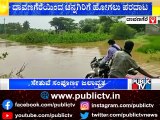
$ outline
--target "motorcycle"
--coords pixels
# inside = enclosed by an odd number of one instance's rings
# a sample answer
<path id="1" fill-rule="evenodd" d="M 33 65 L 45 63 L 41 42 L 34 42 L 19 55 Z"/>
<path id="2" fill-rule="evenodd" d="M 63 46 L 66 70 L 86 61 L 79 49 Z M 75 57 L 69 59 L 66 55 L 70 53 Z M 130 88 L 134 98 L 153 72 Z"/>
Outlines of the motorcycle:
<path id="1" fill-rule="evenodd" d="M 108 62 L 105 62 L 107 63 L 101 64 L 101 63 L 103 59 L 104 58 L 97 59 L 95 56 L 91 62 L 90 61 L 90 66 L 92 70 L 88 73 L 87 74 L 85 77 L 86 78 L 108 78 L 109 71 L 110 69 L 110 64 L 112 63 Z M 136 75 L 138 72 L 132 68 L 128 70 L 128 75 Z"/>

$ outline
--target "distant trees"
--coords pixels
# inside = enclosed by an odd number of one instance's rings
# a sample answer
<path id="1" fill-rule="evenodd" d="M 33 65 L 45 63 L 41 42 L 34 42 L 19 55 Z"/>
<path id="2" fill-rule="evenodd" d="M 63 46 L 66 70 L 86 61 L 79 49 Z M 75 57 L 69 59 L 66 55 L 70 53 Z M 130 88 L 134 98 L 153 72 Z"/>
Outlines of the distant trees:
<path id="1" fill-rule="evenodd" d="M 69 18 L 60 17 L 58 18 L 56 17 L 54 18 L 49 22 L 51 26 L 53 26 L 55 28 L 55 32 L 58 33 L 61 31 L 71 32 L 76 29 L 81 33 L 89 33 L 87 32 L 96 33 L 103 33 L 110 34 L 116 39 L 125 39 L 132 38 L 135 34 L 138 31 L 144 31 L 145 29 L 145 25 L 126 25 L 126 24 L 119 21 L 120 18 L 123 18 L 123 16 L 118 17 L 116 16 L 100 16 L 99 19 L 92 19 L 88 18 L 83 20 L 80 20 L 79 23 L 75 24 L 73 19 Z"/>
<path id="2" fill-rule="evenodd" d="M 6 33 L 9 34 L 18 34 L 23 32 L 23 29 L 20 23 L 10 23 L 6 24 Z"/>
<path id="3" fill-rule="evenodd" d="M 79 21 L 79 27 L 81 32 L 86 32 L 84 33 L 91 32 L 97 32 L 98 31 L 98 27 L 99 21 L 98 19 L 87 19 Z"/>
<path id="4" fill-rule="evenodd" d="M 96 32 L 105 33 L 109 33 L 110 28 L 113 24 L 114 23 L 118 22 L 118 19 L 120 18 L 116 17 L 104 16 L 100 16 L 99 19 L 89 19 L 81 20 L 79 23 L 79 27 L 81 32 Z"/>
<path id="5" fill-rule="evenodd" d="M 24 32 L 27 32 L 30 28 L 30 23 L 27 21 L 26 21 L 21 25 L 19 22 L 15 23 L 8 23 L 5 25 L 5 29 L 4 26 L 4 24 L 0 24 L 0 34 L 4 34 L 6 29 L 6 33 L 9 34 L 20 34 Z"/>
<path id="6" fill-rule="evenodd" d="M 110 32 L 110 28 L 114 23 L 118 22 L 118 19 L 122 17 L 117 17 L 113 16 L 115 17 L 107 16 L 100 16 L 99 19 L 86 19 L 79 21 L 79 28 L 81 32 L 95 32 L 104 33 L 108 33 Z"/>
<path id="7" fill-rule="evenodd" d="M 101 28 L 100 31 L 104 33 L 109 33 L 110 32 L 110 28 L 113 24 L 118 22 L 118 18 L 119 19 L 123 16 L 118 17 L 120 16 L 116 17 L 118 16 L 100 16 L 99 19 L 101 24 Z"/>
<path id="8" fill-rule="evenodd" d="M 4 32 L 4 24 L 0 24 L 0 34 L 3 34 Z"/>
<path id="9" fill-rule="evenodd" d="M 26 20 L 23 24 L 23 30 L 28 31 L 30 28 L 30 23 L 27 21 Z"/>
<path id="10" fill-rule="evenodd" d="M 107 16 L 109 17 L 105 16 L 101 16 L 99 17 L 101 25 L 102 26 L 100 31 L 104 33 L 110 32 L 109 31 L 109 30 L 111 26 L 114 22 L 111 18 L 112 17 Z"/>
<path id="11" fill-rule="evenodd" d="M 120 22 L 118 23 L 114 23 L 110 28 L 110 32 L 113 38 L 116 39 L 123 40 L 124 39 L 128 39 L 134 37 L 134 36 L 136 32 L 137 31 L 124 23 Z"/>
<path id="12" fill-rule="evenodd" d="M 34 30 L 38 32 L 38 31 L 42 31 L 44 33 L 51 33 L 49 34 L 64 32 L 70 33 L 74 32 L 79 33 L 89 33 L 108 34 L 112 35 L 115 39 L 124 39 L 133 37 L 137 30 L 137 32 L 140 32 L 145 31 L 145 25 L 137 24 L 139 25 L 126 25 L 126 24 L 119 21 L 119 19 L 123 17 L 123 16 L 118 17 L 116 16 L 101 16 L 97 19 L 93 19 L 89 18 L 82 20 L 80 20 L 77 24 L 74 19 L 70 18 L 62 17 L 55 17 L 48 23 L 52 26 L 50 27 L 54 27 L 54 30 L 47 31 L 34 29 L 30 28 L 30 24 L 29 21 L 23 21 L 25 22 L 21 25 L 20 23 L 9 23 L 5 25 L 5 32 L 4 31 L 4 25 L 2 24 L 0 24 L 0 32 L 1 34 L 5 33 L 6 32 L 8 34 L 17 34 L 29 32 Z"/>
<path id="13" fill-rule="evenodd" d="M 58 33 L 61 31 L 71 32 L 76 29 L 77 25 L 77 24 L 73 22 L 76 20 L 69 18 L 60 17 L 58 18 L 56 17 L 54 18 L 49 22 L 51 26 L 53 26 L 55 28 L 55 32 Z"/>

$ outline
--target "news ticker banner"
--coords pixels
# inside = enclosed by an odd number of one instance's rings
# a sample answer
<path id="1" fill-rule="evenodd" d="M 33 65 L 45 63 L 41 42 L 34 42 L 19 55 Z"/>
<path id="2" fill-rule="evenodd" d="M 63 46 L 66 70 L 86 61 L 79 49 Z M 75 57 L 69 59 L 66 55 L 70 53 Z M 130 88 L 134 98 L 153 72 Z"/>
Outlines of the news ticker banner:
<path id="1" fill-rule="evenodd" d="M 139 79 L 67 79 L 50 79 L 44 78 L 46 79 L 41 79 L 37 78 L 39 79 L 0 79 L 0 90 L 160 90 L 160 79 L 151 79 L 147 78 Z"/>
<path id="2" fill-rule="evenodd" d="M 15 16 L 16 15 L 152 15 L 152 3 L 150 2 L 127 2 L 129 3 L 121 2 L 112 2 L 108 3 L 104 2 L 87 2 L 89 3 L 83 2 L 84 3 L 80 2 L 79 3 L 75 2 L 65 3 L 67 2 L 50 2 L 42 3 L 32 2 L 28 3 L 24 2 L 18 3 L 13 2 L 9 3 L 9 15 Z"/>
<path id="3" fill-rule="evenodd" d="M 24 11 L 22 10 L 21 14 L 24 13 L 27 15 L 27 13 L 31 13 L 34 15 L 40 15 L 40 13 L 45 13 L 46 16 L 49 12 L 51 16 L 52 15 L 55 15 L 59 13 L 62 13 L 58 15 L 80 15 L 81 12 L 83 11 L 83 15 L 85 13 L 84 9 L 87 8 L 90 13 L 89 15 L 96 15 L 99 13 L 100 13 L 99 15 L 142 15 L 142 13 L 146 15 L 160 16 L 160 4 L 158 0 L 123 0 L 123 3 L 122 0 L 80 0 L 61 0 L 63 1 L 55 0 L 13 0 L 0 0 L 0 15 L 10 15 L 12 12 L 12 15 L 15 11 L 13 9 L 13 4 L 17 6 L 18 8 L 18 9 L 23 7 L 18 6 L 22 4 L 23 4 L 23 6 Z M 76 5 L 78 4 L 73 2 L 76 2 L 81 3 L 76 7 L 79 9 L 81 8 L 82 10 L 78 10 L 78 13 L 80 14 L 74 14 L 72 12 L 68 12 L 68 11 L 64 9 L 63 11 L 61 10 L 57 12 L 56 11 L 48 10 L 46 13 L 46 10 L 47 8 L 52 9 L 56 9 L 56 8 L 56 4 L 60 4 L 58 3 L 61 2 L 60 6 L 62 5 L 64 8 L 64 5 L 68 4 L 72 5 L 71 8 L 72 9 L 76 9 L 74 5 Z M 35 10 L 28 11 L 24 10 L 26 9 L 26 3 L 29 9 L 33 9 L 31 5 L 32 4 L 48 4 L 46 5 L 44 10 L 40 11 L 36 10 L 38 9 L 37 7 L 35 12 Z M 99 6 L 99 8 L 95 5 L 95 8 L 101 10 L 95 10 L 94 12 L 92 4 L 93 6 L 95 4 L 102 4 L 100 3 L 104 4 L 101 6 Z M 87 4 L 91 4 L 92 5 L 87 6 L 84 6 Z M 55 6 L 50 6 L 49 4 L 53 5 L 54 4 Z M 80 4 L 83 2 L 85 2 L 85 4 Z M 113 7 L 111 4 L 109 3 L 113 3 Z M 18 13 L 20 14 L 20 12 L 15 12 Z M 88 15 L 88 12 L 85 14 Z M 121 8 L 122 6 L 123 4 L 123 8 Z M 147 11 L 145 10 L 147 7 Z M 108 4 L 109 6 L 109 7 L 107 6 Z M 70 7 L 69 5 L 68 9 Z M 124 5 L 127 4 L 129 5 Z M 123 12 L 124 9 L 124 14 Z M 132 14 L 131 12 L 132 10 Z"/>
<path id="4" fill-rule="evenodd" d="M 132 1 L 124 2 L 119 2 L 117 1 L 113 2 L 108 2 L 104 0 L 103 2 L 87 1 L 83 2 L 70 0 L 71 1 L 51 1 L 47 2 L 41 1 L 37 2 L 31 1 L 30 2 L 26 1 L 20 1 L 8 0 L 10 1 L 5 0 L 1 0 L 0 3 L 0 15 L 10 15 L 14 16 L 21 15 L 160 15 L 159 8 L 160 7 L 153 8 L 152 2 L 148 1 L 142 2 L 134 2 L 136 1 L 130 2 Z"/>

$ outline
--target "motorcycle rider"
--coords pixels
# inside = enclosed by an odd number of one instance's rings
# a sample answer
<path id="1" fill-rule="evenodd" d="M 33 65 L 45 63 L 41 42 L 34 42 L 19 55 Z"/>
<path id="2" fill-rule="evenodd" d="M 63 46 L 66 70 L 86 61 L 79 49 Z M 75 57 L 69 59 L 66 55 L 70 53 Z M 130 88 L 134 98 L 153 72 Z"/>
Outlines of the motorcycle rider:
<path id="1" fill-rule="evenodd" d="M 113 56 L 115 52 L 121 50 L 120 46 L 116 44 L 115 40 L 111 39 L 109 40 L 108 41 L 109 46 L 110 46 L 106 55 L 101 61 L 100 63 L 100 67 L 103 67 L 107 61 L 109 62 Z"/>
<path id="2" fill-rule="evenodd" d="M 137 63 L 132 59 L 131 52 L 134 46 L 134 43 L 131 41 L 126 41 L 124 46 L 124 50 L 122 51 L 118 51 L 114 54 L 110 70 L 109 74 L 109 78 L 125 78 L 125 77 L 127 74 L 129 69 L 132 68 L 133 68 L 145 76 L 149 77 L 150 78 L 158 78 L 160 77 L 155 77 L 151 75 L 145 71 L 140 67 L 139 67 Z"/>

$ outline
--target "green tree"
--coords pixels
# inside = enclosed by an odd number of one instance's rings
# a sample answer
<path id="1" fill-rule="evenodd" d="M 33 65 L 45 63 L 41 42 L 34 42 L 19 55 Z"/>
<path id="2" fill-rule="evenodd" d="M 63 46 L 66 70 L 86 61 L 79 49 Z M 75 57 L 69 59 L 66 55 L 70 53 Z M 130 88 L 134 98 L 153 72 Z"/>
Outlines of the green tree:
<path id="1" fill-rule="evenodd" d="M 58 18 L 56 17 L 52 19 L 53 20 L 49 22 L 51 26 L 53 26 L 55 29 L 56 33 L 60 33 L 58 32 L 62 30 L 69 32 L 70 32 L 75 29 L 76 29 L 77 24 L 75 22 L 74 24 L 74 19 L 61 17 Z"/>
<path id="2" fill-rule="evenodd" d="M 4 32 L 4 24 L 0 24 L 0 34 L 3 34 Z"/>
<path id="3" fill-rule="evenodd" d="M 134 37 L 134 36 L 136 32 L 137 31 L 124 23 L 120 22 L 119 23 L 115 23 L 111 26 L 110 30 L 110 34 L 111 33 L 113 38 L 116 39 L 128 39 Z"/>
<path id="4" fill-rule="evenodd" d="M 53 20 L 49 22 L 52 27 L 53 25 L 57 34 L 60 28 L 61 24 L 62 23 L 58 20 L 60 19 L 56 17 L 52 19 Z"/>
<path id="5" fill-rule="evenodd" d="M 64 26 L 64 30 L 68 32 L 72 32 L 73 30 L 77 29 L 77 23 L 74 23 L 75 20 L 70 18 L 65 18 L 63 21 Z"/>
<path id="6" fill-rule="evenodd" d="M 98 27 L 99 21 L 98 19 L 87 19 L 79 21 L 79 27 L 81 32 L 86 32 L 84 33 L 91 32 L 97 32 L 98 31 Z"/>
<path id="7" fill-rule="evenodd" d="M 23 29 L 26 31 L 30 29 L 30 23 L 27 21 L 26 20 L 23 24 Z"/>
<path id="8" fill-rule="evenodd" d="M 101 32 L 105 33 L 109 32 L 109 30 L 111 26 L 114 22 L 110 16 L 100 16 L 99 19 L 102 27 L 101 28 Z"/>
<path id="9" fill-rule="evenodd" d="M 20 23 L 19 22 L 17 23 L 10 23 L 6 24 L 6 33 L 9 34 L 19 34 L 23 32 L 23 29 Z"/>
<path id="10" fill-rule="evenodd" d="M 123 17 L 124 16 L 101 16 L 100 15 L 99 20 L 101 24 L 100 31 L 104 33 L 109 33 L 110 28 L 113 24 L 118 22 L 119 19 Z"/>

